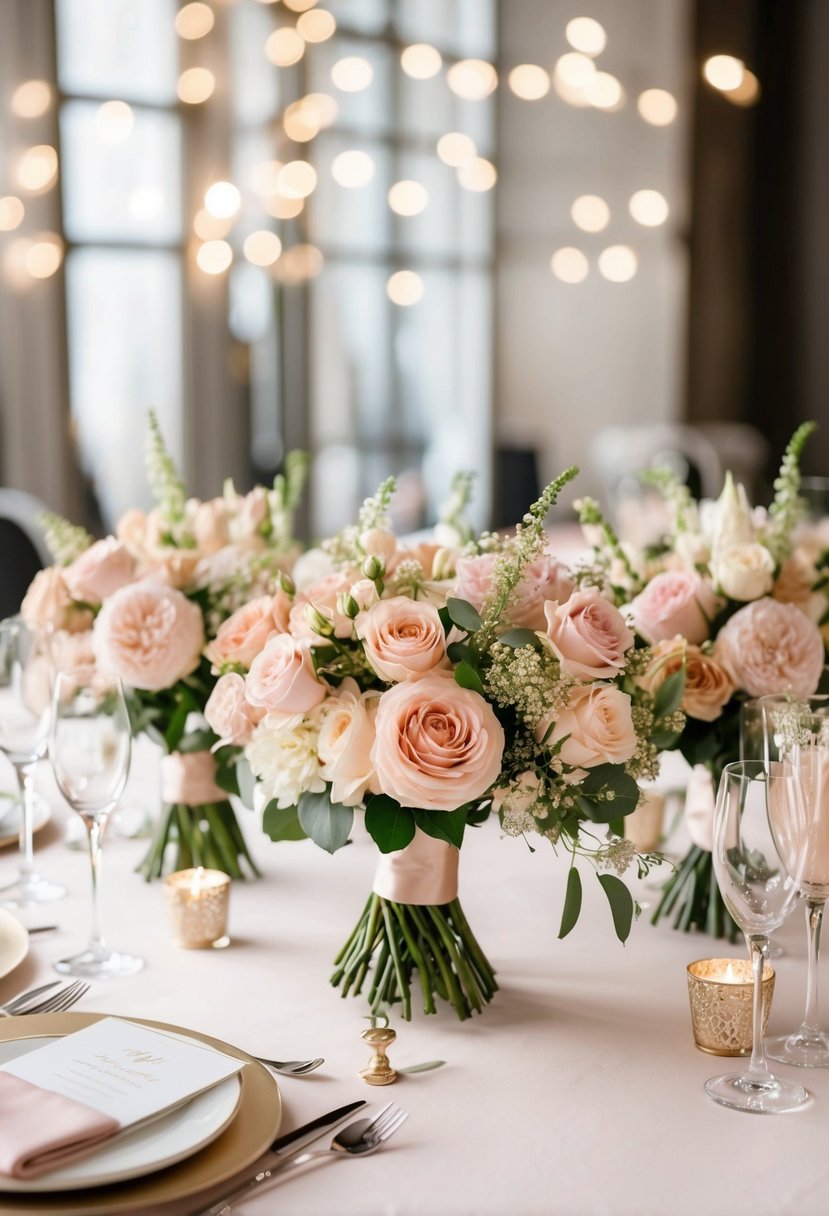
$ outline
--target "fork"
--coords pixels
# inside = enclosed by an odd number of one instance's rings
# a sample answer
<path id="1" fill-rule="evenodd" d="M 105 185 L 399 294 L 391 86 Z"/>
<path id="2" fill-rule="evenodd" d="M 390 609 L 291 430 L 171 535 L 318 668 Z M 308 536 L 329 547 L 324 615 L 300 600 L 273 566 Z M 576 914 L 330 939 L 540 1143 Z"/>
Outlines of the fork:
<path id="1" fill-rule="evenodd" d="M 0 1008 L 0 1017 L 22 1016 L 32 1014 L 65 1011 L 78 1002 L 89 990 L 90 984 L 77 980 L 54 992 L 50 992 L 60 981 L 55 981 L 23 994 Z M 46 991 L 49 995 L 39 999 Z"/>
<path id="2" fill-rule="evenodd" d="M 302 1061 L 298 1060 L 290 1061 L 279 1061 L 256 1056 L 256 1060 L 276 1072 L 287 1075 L 303 1076 L 313 1071 L 325 1063 L 324 1058 L 319 1057 L 311 1060 Z"/>

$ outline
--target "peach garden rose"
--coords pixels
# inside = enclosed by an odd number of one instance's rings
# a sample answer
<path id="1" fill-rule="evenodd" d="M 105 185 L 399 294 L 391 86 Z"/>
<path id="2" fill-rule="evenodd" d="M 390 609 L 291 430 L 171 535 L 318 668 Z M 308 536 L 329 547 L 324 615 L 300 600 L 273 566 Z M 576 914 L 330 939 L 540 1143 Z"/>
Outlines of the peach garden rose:
<path id="1" fill-rule="evenodd" d="M 205 648 L 205 655 L 216 669 L 227 665 L 236 663 L 248 669 L 273 634 L 286 631 L 289 600 L 282 591 L 276 595 L 257 597 L 241 607 L 219 626 L 215 639 Z"/>
<path id="2" fill-rule="evenodd" d="M 119 676 L 127 686 L 148 691 L 167 689 L 198 666 L 204 642 L 202 611 L 179 591 L 162 584 L 138 583 L 123 587 L 107 599 L 95 621 L 93 643 L 97 663 L 102 670 Z"/>
<path id="3" fill-rule="evenodd" d="M 559 752 L 560 758 L 568 765 L 589 769 L 601 764 L 620 764 L 630 759 L 636 749 L 637 739 L 632 718 L 630 696 L 611 685 L 598 683 L 573 687 L 567 707 L 558 712 L 552 731 L 545 740 L 549 746 L 564 740 Z M 550 725 L 550 717 L 540 722 L 535 735 L 539 741 L 545 739 Z"/>
<path id="4" fill-rule="evenodd" d="M 112 536 L 94 543 L 70 564 L 63 572 L 66 585 L 73 599 L 91 604 L 100 604 L 116 590 L 132 581 L 135 576 L 136 563 L 127 546 Z"/>
<path id="5" fill-rule="evenodd" d="M 445 633 L 438 612 L 432 605 L 402 596 L 396 596 L 379 602 L 357 617 L 356 633 L 363 643 L 367 659 L 378 676 L 385 681 L 403 681 L 421 676 L 443 663 L 446 651 Z"/>
<path id="6" fill-rule="evenodd" d="M 251 740 L 254 728 L 262 716 L 262 712 L 251 705 L 245 696 L 245 680 L 239 673 L 229 672 L 219 677 L 205 705 L 204 714 L 209 726 L 219 737 L 219 741 L 213 749 L 224 746 L 243 746 Z"/>
<path id="7" fill-rule="evenodd" d="M 824 648 L 820 630 L 796 606 L 765 597 L 749 604 L 734 614 L 721 630 L 716 641 L 715 654 L 738 687 L 755 696 L 790 692 L 799 697 L 810 697 L 817 689 L 824 667 Z"/>

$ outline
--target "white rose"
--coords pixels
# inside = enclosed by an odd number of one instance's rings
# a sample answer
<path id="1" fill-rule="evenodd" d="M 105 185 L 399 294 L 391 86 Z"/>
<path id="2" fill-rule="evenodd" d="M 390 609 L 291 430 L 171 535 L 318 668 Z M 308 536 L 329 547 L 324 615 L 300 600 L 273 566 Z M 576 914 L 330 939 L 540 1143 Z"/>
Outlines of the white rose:
<path id="1" fill-rule="evenodd" d="M 686 531 L 679 534 L 674 545 L 674 550 L 685 565 L 691 568 L 707 564 L 710 556 L 710 551 L 708 543 L 703 533 Z"/>
<path id="2" fill-rule="evenodd" d="M 718 554 L 712 563 L 712 574 L 719 589 L 729 598 L 742 602 L 757 600 L 768 594 L 773 585 L 775 565 L 772 555 L 764 546 L 756 543 L 734 545 Z"/>
<path id="3" fill-rule="evenodd" d="M 325 705 L 323 724 L 319 734 L 318 752 L 323 780 L 332 782 L 331 801 L 352 807 L 363 802 L 367 792 L 379 792 L 374 766 L 371 760 L 371 752 L 375 739 L 374 719 L 381 694 L 372 690 L 361 694 L 355 681 L 348 678 Z"/>

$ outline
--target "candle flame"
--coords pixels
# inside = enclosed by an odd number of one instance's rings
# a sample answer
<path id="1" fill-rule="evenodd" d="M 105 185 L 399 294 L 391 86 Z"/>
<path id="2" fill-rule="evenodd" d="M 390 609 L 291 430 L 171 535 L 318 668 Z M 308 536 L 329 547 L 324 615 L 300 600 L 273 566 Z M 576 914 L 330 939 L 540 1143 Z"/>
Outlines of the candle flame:
<path id="1" fill-rule="evenodd" d="M 199 866 L 194 873 L 190 888 L 190 892 L 193 897 L 198 897 L 203 886 L 204 867 Z"/>
<path id="2" fill-rule="evenodd" d="M 735 983 L 739 981 L 731 962 L 729 962 L 726 969 L 725 980 L 726 983 Z"/>

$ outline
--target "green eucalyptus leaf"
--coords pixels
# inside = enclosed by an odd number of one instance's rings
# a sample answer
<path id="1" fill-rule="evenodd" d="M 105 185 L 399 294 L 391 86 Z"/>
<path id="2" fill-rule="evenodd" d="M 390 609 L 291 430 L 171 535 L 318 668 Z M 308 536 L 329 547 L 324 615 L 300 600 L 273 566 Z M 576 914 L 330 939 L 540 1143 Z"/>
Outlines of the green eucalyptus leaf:
<path id="1" fill-rule="evenodd" d="M 541 642 L 535 632 L 527 628 L 520 627 L 516 627 L 505 632 L 499 635 L 497 641 L 514 649 L 518 649 L 528 645 L 533 647 L 537 650 L 541 648 Z"/>
<path id="2" fill-rule="evenodd" d="M 672 750 L 681 737 L 681 732 L 676 732 L 664 730 L 658 730 L 651 733 L 650 742 L 660 751 Z"/>
<path id="3" fill-rule="evenodd" d="M 377 795 L 367 803 L 365 814 L 365 827 L 383 854 L 404 849 L 415 836 L 415 819 L 411 809 L 403 807 L 393 799 L 385 795 Z"/>
<path id="4" fill-rule="evenodd" d="M 307 835 L 300 824 L 297 807 L 279 808 L 275 800 L 268 804 L 263 813 L 263 829 L 272 841 L 293 841 L 306 839 Z"/>
<path id="5" fill-rule="evenodd" d="M 473 605 L 466 600 L 454 597 L 448 597 L 446 605 L 446 609 L 452 623 L 469 633 L 473 633 L 480 629 L 482 623 L 480 615 Z"/>
<path id="6" fill-rule="evenodd" d="M 248 761 L 244 755 L 240 753 L 236 766 L 236 776 L 240 798 L 244 806 L 251 810 L 254 806 L 254 792 L 256 784 L 256 779 Z"/>
<path id="7" fill-rule="evenodd" d="M 353 821 L 353 808 L 337 803 L 331 803 L 329 785 L 324 792 L 318 793 L 305 792 L 299 797 L 298 810 L 299 821 L 306 834 L 320 847 L 332 854 L 347 843 Z"/>
<path id="8" fill-rule="evenodd" d="M 472 652 L 470 646 L 465 642 L 453 642 L 447 648 L 446 652 L 448 657 L 452 663 L 458 663 L 462 660 L 468 660 Z"/>
<path id="9" fill-rule="evenodd" d="M 617 876 L 610 874 L 598 874 L 598 880 L 604 890 L 610 906 L 616 934 L 619 940 L 624 944 L 629 936 L 632 924 L 634 908 L 634 901 L 626 885 Z"/>
<path id="10" fill-rule="evenodd" d="M 624 837 L 624 816 L 622 816 L 608 821 L 608 827 L 617 837 Z"/>
<path id="11" fill-rule="evenodd" d="M 464 832 L 466 826 L 467 808 L 464 806 L 452 811 L 414 810 L 414 817 L 417 827 L 434 838 L 443 840 L 460 849 L 463 840 Z"/>
<path id="12" fill-rule="evenodd" d="M 679 670 L 668 677 L 659 688 L 654 699 L 654 718 L 658 720 L 670 715 L 677 711 L 680 707 L 685 687 L 685 668 L 684 664 Z"/>
<path id="13" fill-rule="evenodd" d="M 456 683 L 463 688 L 474 691 L 484 697 L 484 687 L 478 671 L 466 660 L 462 660 L 455 669 L 454 676 Z"/>
<path id="14" fill-rule="evenodd" d="M 637 783 L 625 770 L 623 765 L 602 764 L 591 769 L 578 788 L 577 800 L 584 814 L 594 822 L 607 823 L 631 813 L 638 803 L 640 792 Z M 613 793 L 613 798 L 606 798 L 606 793 Z"/>
<path id="15" fill-rule="evenodd" d="M 562 939 L 568 935 L 577 922 L 582 907 L 582 885 L 579 872 L 574 864 L 569 871 L 564 905 L 558 937 Z"/>

